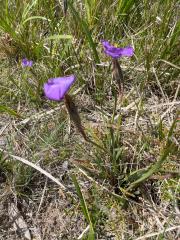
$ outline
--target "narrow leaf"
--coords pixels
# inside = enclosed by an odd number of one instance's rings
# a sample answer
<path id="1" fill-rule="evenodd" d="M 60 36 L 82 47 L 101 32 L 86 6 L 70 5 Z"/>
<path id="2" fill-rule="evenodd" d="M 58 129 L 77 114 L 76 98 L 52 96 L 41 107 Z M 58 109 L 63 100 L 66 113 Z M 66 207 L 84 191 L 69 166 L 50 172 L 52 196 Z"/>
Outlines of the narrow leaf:
<path id="1" fill-rule="evenodd" d="M 0 105 L 0 112 L 4 112 L 16 117 L 21 117 L 17 112 L 10 108 L 5 106 Z"/>
<path id="2" fill-rule="evenodd" d="M 47 40 L 55 40 L 68 39 L 72 40 L 73 39 L 72 35 L 54 35 L 50 36 L 44 39 L 44 41 Z"/>
<path id="3" fill-rule="evenodd" d="M 31 17 L 30 17 L 23 21 L 22 25 L 23 25 L 27 22 L 31 20 L 35 20 L 39 19 L 49 21 L 51 21 L 45 17 L 39 16 L 33 16 Z"/>
<path id="4" fill-rule="evenodd" d="M 95 239 L 94 236 L 94 231 L 93 226 L 89 212 L 87 206 L 86 202 L 83 195 L 81 191 L 81 189 L 75 175 L 73 173 L 72 178 L 73 182 L 75 186 L 78 196 L 80 200 L 82 210 L 85 217 L 90 226 L 90 228 L 88 238 L 89 240 L 93 240 Z"/>

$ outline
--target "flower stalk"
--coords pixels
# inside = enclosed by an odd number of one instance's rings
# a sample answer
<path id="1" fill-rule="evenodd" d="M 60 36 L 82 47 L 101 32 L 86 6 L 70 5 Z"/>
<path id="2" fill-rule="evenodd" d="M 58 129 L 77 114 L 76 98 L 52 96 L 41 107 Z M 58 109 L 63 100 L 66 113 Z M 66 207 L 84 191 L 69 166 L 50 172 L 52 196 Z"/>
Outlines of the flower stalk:
<path id="1" fill-rule="evenodd" d="M 118 61 L 119 58 L 124 57 L 129 57 L 133 56 L 134 52 L 134 49 L 130 46 L 129 46 L 122 48 L 116 47 L 112 45 L 107 41 L 105 40 L 101 40 L 102 46 L 103 44 L 104 52 L 104 53 L 112 58 L 112 73 L 113 81 L 115 81 L 118 85 L 120 100 L 122 100 L 124 89 L 124 80 L 122 70 Z"/>

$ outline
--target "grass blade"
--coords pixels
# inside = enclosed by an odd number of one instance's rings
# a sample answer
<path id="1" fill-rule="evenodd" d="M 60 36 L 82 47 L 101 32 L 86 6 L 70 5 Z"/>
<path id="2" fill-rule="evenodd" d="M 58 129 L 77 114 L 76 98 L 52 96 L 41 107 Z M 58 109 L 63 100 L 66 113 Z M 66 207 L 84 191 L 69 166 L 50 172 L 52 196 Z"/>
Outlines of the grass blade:
<path id="1" fill-rule="evenodd" d="M 17 112 L 10 108 L 5 106 L 0 105 L 0 112 L 4 112 L 9 114 L 10 115 L 20 118 L 21 117 Z"/>
<path id="2" fill-rule="evenodd" d="M 44 39 L 44 41 L 47 40 L 55 40 L 68 39 L 72 40 L 73 38 L 73 36 L 71 35 L 53 35 L 51 36 L 50 36 Z"/>
<path id="3" fill-rule="evenodd" d="M 85 217 L 90 226 L 90 228 L 88 238 L 89 240 L 93 240 L 95 239 L 94 236 L 95 233 L 94 232 L 93 226 L 89 212 L 87 206 L 86 202 L 83 195 L 81 191 L 81 189 L 75 175 L 73 173 L 72 178 L 73 182 L 75 186 L 78 196 L 80 200 L 82 210 Z"/>
<path id="4" fill-rule="evenodd" d="M 89 43 L 90 46 L 93 52 L 96 63 L 100 63 L 100 61 L 96 48 L 96 46 L 92 38 L 90 31 L 86 22 L 81 18 L 79 14 L 75 9 L 73 6 L 73 5 L 70 1 L 69 4 L 68 2 L 69 6 L 69 7 L 73 15 L 73 16 L 77 23 L 79 23 L 82 30 L 85 34 Z"/>
<path id="5" fill-rule="evenodd" d="M 131 175 L 130 176 L 128 180 L 129 181 L 131 181 L 130 178 L 132 179 L 132 178 L 136 179 L 135 181 L 131 183 L 129 187 L 128 186 L 127 191 L 129 191 L 137 187 L 137 186 L 145 181 L 150 178 L 153 174 L 158 172 L 160 169 L 162 165 L 165 161 L 169 155 L 174 149 L 174 147 L 175 147 L 173 142 L 171 142 L 170 138 L 171 138 L 173 133 L 176 126 L 177 120 L 177 116 L 173 122 L 168 134 L 166 144 L 158 161 L 154 164 L 150 166 L 147 170 L 141 169 L 138 171 L 137 171 Z"/>
<path id="6" fill-rule="evenodd" d="M 49 21 L 51 21 L 45 17 L 39 16 L 32 16 L 23 21 L 22 25 L 23 25 L 27 22 L 31 20 L 35 20 L 39 19 Z"/>

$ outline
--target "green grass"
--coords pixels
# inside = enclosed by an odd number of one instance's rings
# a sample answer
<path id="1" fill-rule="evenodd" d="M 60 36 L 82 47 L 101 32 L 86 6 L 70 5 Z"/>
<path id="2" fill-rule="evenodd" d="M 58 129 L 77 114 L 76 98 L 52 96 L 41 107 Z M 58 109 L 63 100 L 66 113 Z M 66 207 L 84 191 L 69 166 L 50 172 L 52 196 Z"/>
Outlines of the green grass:
<path id="1" fill-rule="evenodd" d="M 62 239 L 77 239 L 79 235 L 84 239 L 108 239 L 108 235 L 115 239 L 138 239 L 138 237 L 155 234 L 153 239 L 175 239 L 177 234 L 179 207 L 179 110 L 179 45 L 180 23 L 178 19 L 179 5 L 176 0 L 150 1 L 131 0 L 105 1 L 101 0 L 67 1 L 37 1 L 3 0 L 1 5 L 0 20 L 0 67 L 1 71 L 0 86 L 0 193 L 0 209 L 4 209 L 0 215 L 2 226 L 0 238 L 5 238 L 4 232 L 12 240 L 18 235 L 23 240 L 23 233 L 11 231 L 10 227 L 6 228 L 7 222 L 11 225 L 8 207 L 14 201 L 30 229 L 38 225 L 42 236 L 46 240 L 53 235 Z M 76 81 L 69 93 L 78 109 L 81 120 L 77 122 L 77 111 L 67 110 L 64 103 L 51 102 L 43 96 L 43 85 L 48 79 L 69 74 L 76 74 Z M 133 57 L 119 59 L 124 77 L 124 95 L 121 102 L 118 96 L 118 88 L 112 78 L 112 63 L 110 58 L 104 54 L 101 42 L 102 38 L 108 40 L 114 45 L 122 47 L 130 45 L 136 50 Z M 67 190 L 62 194 L 57 185 L 36 170 L 14 160 L 10 155 L 15 155 L 35 163 L 61 181 Z M 24 57 L 33 60 L 33 68 L 22 68 L 21 61 Z M 85 141 L 81 135 L 83 126 L 87 137 Z M 32 237 L 37 238 L 36 233 L 32 231 Z M 70 120 L 74 120 L 75 126 Z"/>

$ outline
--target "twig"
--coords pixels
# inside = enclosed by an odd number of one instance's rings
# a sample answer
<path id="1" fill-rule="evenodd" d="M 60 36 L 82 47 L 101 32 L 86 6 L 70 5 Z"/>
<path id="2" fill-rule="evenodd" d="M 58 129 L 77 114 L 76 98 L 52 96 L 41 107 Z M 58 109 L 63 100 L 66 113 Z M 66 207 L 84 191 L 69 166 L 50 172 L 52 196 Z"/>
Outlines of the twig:
<path id="1" fill-rule="evenodd" d="M 171 66 L 180 70 L 180 66 L 178 66 L 168 61 L 163 59 L 159 59 L 159 61 L 161 61 Z"/>
<path id="2" fill-rule="evenodd" d="M 161 93 L 165 100 L 167 100 L 167 97 L 165 95 L 160 82 L 156 73 L 156 71 L 154 67 L 153 66 L 152 70 L 154 74 L 155 78 L 160 89 Z"/>
<path id="3" fill-rule="evenodd" d="M 47 115 L 51 115 L 55 112 L 61 109 L 62 108 L 62 104 L 61 106 L 59 106 L 55 108 L 48 111 L 44 111 L 40 112 L 37 113 L 32 116 L 22 120 L 22 121 L 16 123 L 16 126 L 27 124 L 29 121 L 34 120 L 38 120 L 42 118 Z"/>
<path id="4" fill-rule="evenodd" d="M 83 231 L 77 239 L 79 240 L 83 238 L 84 234 L 86 234 L 90 227 L 90 225 L 88 225 Z"/>
<path id="5" fill-rule="evenodd" d="M 147 105 L 142 108 L 145 110 L 153 110 L 158 108 L 162 108 L 166 106 L 171 106 L 180 105 L 180 101 L 174 101 L 172 102 L 168 102 L 160 104 L 154 105 L 149 106 Z M 136 105 L 137 101 L 135 102 L 134 102 L 128 105 L 127 107 L 121 108 L 122 112 L 126 113 L 127 112 L 130 110 L 131 111 L 138 110 L 136 109 L 138 108 L 133 106 Z"/>
<path id="6" fill-rule="evenodd" d="M 146 240 L 144 239 L 148 238 L 162 234 L 167 232 L 172 231 L 176 229 L 179 229 L 180 228 L 180 224 L 179 226 L 176 226 L 165 229 L 158 232 L 151 233 L 140 237 L 135 239 L 136 240 Z"/>
<path id="7" fill-rule="evenodd" d="M 46 179 L 43 190 L 42 194 L 38 208 L 38 209 L 36 213 L 36 218 L 37 218 L 42 205 L 45 194 L 47 186 L 47 177 Z"/>
<path id="8" fill-rule="evenodd" d="M 50 179 L 54 182 L 59 185 L 62 190 L 66 190 L 66 188 L 63 184 L 59 182 L 59 180 L 54 177 L 49 173 L 43 169 L 39 166 L 38 166 L 31 162 L 25 159 L 18 156 L 17 156 L 10 154 L 6 151 L 0 148 L 0 151 L 3 152 L 7 152 L 9 156 L 13 158 L 13 160 L 17 160 L 35 169 Z"/>
<path id="9" fill-rule="evenodd" d="M 180 84 L 179 84 L 176 91 L 174 98 L 172 103 L 166 111 L 162 114 L 161 119 L 162 120 L 166 115 L 167 114 L 174 108 L 176 101 L 176 99 L 178 95 L 180 87 Z M 180 105 L 180 102 L 179 103 Z"/>
<path id="10" fill-rule="evenodd" d="M 8 127 L 9 123 L 7 124 L 0 129 L 0 136 L 1 136 L 7 127 Z"/>

